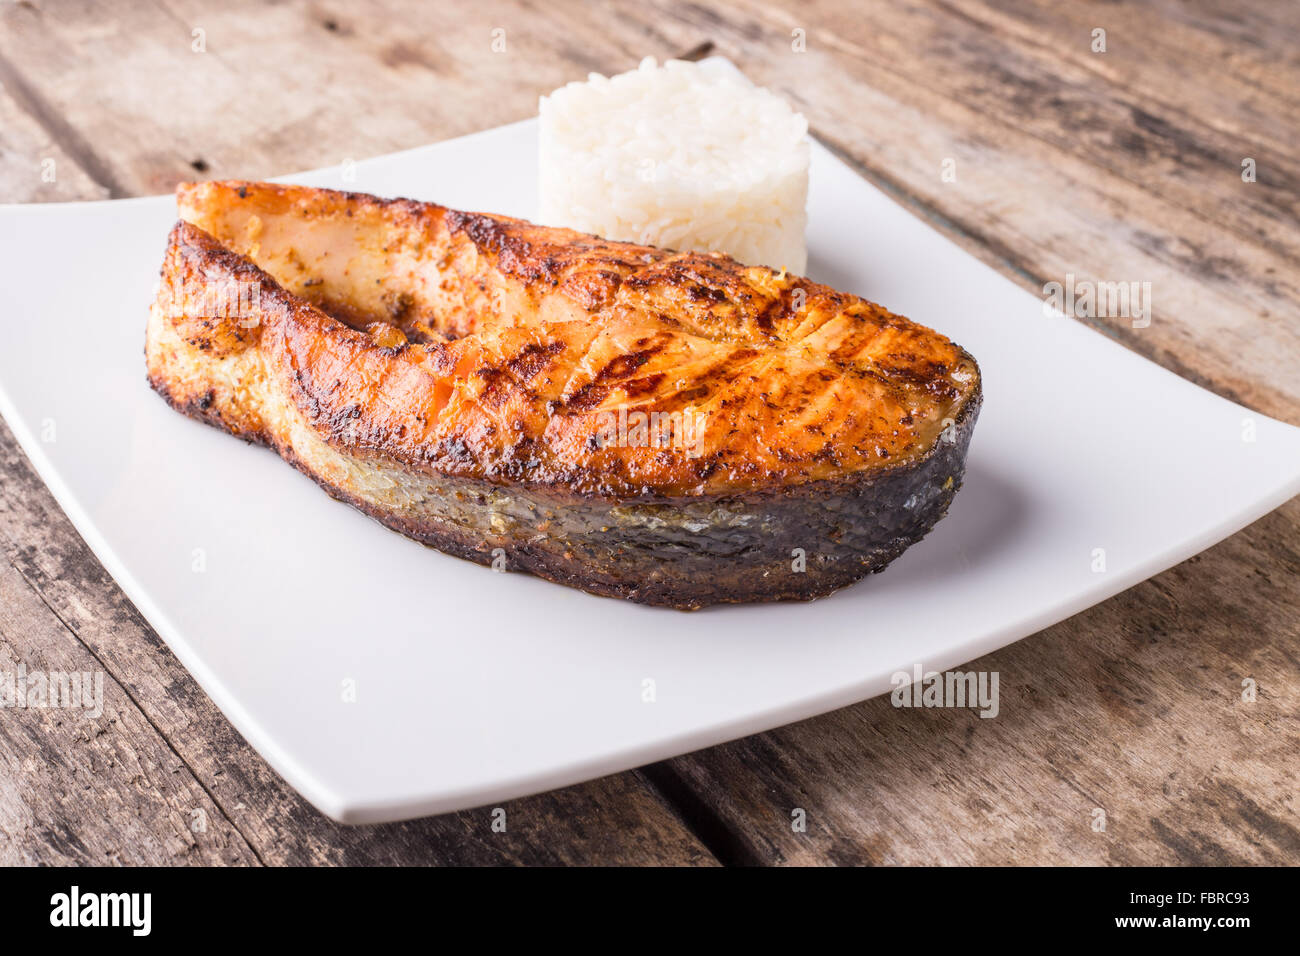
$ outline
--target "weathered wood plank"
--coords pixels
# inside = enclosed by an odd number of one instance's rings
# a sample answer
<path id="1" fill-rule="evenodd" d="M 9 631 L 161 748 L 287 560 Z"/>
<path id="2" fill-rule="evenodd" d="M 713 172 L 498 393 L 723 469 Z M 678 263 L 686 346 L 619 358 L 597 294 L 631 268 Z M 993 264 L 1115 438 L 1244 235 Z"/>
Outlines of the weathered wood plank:
<path id="1" fill-rule="evenodd" d="M 0 59 L 0 202 L 50 202 L 109 198 L 109 189 L 97 183 L 69 156 L 52 135 L 19 104 L 14 95 L 19 80 Z"/>
<path id="2" fill-rule="evenodd" d="M 359 7 L 296 2 L 272 6 L 248 1 L 215 6 L 195 0 L 115 5 L 111 21 L 76 3 L 0 6 L 0 55 L 13 64 L 132 196 L 169 191 L 184 178 L 262 178 L 298 169 L 327 166 L 479 130 L 535 114 L 538 95 L 592 69 L 622 69 L 643 54 L 643 32 L 606 31 L 606 24 L 572 3 L 560 9 L 438 3 L 382 2 Z M 505 52 L 493 52 L 494 30 L 504 30 Z M 663 46 L 655 51 L 665 57 L 679 51 Z M 146 77 L 149 83 L 125 82 L 125 77 Z"/>

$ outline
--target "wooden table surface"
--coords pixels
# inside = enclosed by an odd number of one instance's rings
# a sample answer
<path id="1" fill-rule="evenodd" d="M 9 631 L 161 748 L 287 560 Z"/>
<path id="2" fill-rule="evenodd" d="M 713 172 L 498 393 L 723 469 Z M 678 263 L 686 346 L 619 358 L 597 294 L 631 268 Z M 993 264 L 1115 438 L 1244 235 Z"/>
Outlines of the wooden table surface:
<path id="1" fill-rule="evenodd" d="M 451 4 L 298 0 L 265 6 L 251 2 L 0 0 L 0 202 L 45 202 L 161 194 L 187 178 L 262 178 L 424 144 L 534 115 L 538 95 L 592 71 L 612 73 L 709 45 L 804 111 L 815 134 L 907 208 L 1034 293 L 1065 277 L 1151 281 L 1154 319 L 1142 330 L 1123 320 L 1088 320 L 1119 342 L 1210 390 L 1293 424 L 1300 424 L 1300 45 L 1300 5 L 1256 0 L 1065 4 L 1044 0 L 917 0 L 900 4 L 640 1 L 621 5 L 529 0 Z M 1300 863 L 1300 500 L 1294 500 L 1218 546 L 1100 605 L 975 663 L 1001 674 L 1001 716 L 985 721 L 969 710 L 895 710 L 885 698 L 649 767 L 507 804 L 509 830 L 494 834 L 487 808 L 396 825 L 348 829 L 323 818 L 292 791 L 229 725 L 103 570 L 0 424 L 0 669 L 104 670 L 106 715 L 94 725 L 45 710 L 0 711 L 0 863 L 907 863 Z M 1246 677 L 1259 687 L 1254 703 L 1241 699 Z M 806 832 L 791 828 L 795 808 L 806 811 Z M 956 181 L 940 176 L 946 158 L 955 159 Z M 1255 182 L 1243 181 L 1243 160 L 1254 159 Z M 1094 52 L 1094 29 L 1105 30 L 1105 52 Z"/>

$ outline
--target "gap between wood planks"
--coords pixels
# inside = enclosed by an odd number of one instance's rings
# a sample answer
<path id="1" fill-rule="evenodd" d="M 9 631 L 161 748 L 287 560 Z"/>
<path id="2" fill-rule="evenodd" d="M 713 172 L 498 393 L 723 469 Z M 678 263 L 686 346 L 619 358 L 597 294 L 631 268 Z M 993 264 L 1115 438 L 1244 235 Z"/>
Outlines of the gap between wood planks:
<path id="1" fill-rule="evenodd" d="M 44 100 L 4 56 L 0 53 L 0 84 L 9 94 L 12 100 L 44 130 L 53 142 L 93 181 L 107 190 L 109 199 L 129 198 L 130 194 L 121 184 L 108 166 L 74 128 L 59 115 L 57 110 Z"/>
<path id="2" fill-rule="evenodd" d="M 660 794 L 667 804 L 672 807 L 688 830 L 725 866 L 764 866 L 769 864 L 745 837 L 742 831 L 728 822 L 669 761 L 665 760 L 638 768 L 640 772 Z"/>

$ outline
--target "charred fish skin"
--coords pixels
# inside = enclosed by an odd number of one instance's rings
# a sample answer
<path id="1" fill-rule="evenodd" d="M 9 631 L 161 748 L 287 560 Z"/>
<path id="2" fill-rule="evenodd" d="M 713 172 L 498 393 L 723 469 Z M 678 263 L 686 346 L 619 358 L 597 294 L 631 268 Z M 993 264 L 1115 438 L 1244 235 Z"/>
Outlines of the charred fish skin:
<path id="1" fill-rule="evenodd" d="M 395 530 L 452 555 L 533 574 L 592 593 L 685 610 L 713 604 L 818 598 L 883 568 L 942 518 L 958 489 L 982 394 L 975 360 L 941 336 L 860 300 L 806 282 L 713 257 L 683 256 L 422 204 L 259 184 L 205 184 L 206 196 L 182 189 L 182 208 L 223 234 L 215 238 L 188 221 L 178 223 L 170 238 L 145 343 L 150 383 L 175 409 L 246 439 L 268 445 L 329 492 Z M 648 393 L 712 409 L 710 442 L 697 457 L 660 449 L 605 447 L 593 439 L 597 414 Z M 801 402 L 827 400 L 824 383 L 831 369 L 848 384 L 849 415 L 836 405 L 838 436 L 818 435 L 816 420 L 788 427 Z M 297 222 L 351 233 L 316 257 L 289 241 Z M 810 337 L 783 336 L 797 322 L 815 330 L 840 324 L 821 344 L 839 355 L 823 368 L 799 352 Z M 231 288 L 256 288 L 256 303 L 236 315 L 195 300 Z M 492 284 L 515 312 L 531 309 L 546 320 L 503 322 L 477 284 Z M 402 288 L 368 300 L 365 286 L 396 274 Z M 388 231 L 372 248 L 359 240 L 377 221 Z M 816 322 L 787 299 L 813 300 Z M 319 265 L 342 247 L 345 264 Z M 673 357 L 656 367 L 656 343 Z"/>

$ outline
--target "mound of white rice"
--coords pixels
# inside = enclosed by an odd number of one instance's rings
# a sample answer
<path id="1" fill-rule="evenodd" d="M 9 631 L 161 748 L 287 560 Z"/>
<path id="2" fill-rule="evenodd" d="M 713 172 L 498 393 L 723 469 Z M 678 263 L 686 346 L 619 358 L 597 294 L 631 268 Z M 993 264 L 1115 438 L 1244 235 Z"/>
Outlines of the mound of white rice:
<path id="1" fill-rule="evenodd" d="M 635 70 L 609 78 L 592 73 L 586 82 L 573 82 L 540 100 L 540 222 L 609 237 L 680 250 L 722 251 L 743 262 L 802 273 L 806 265 L 805 233 L 809 154 L 806 120 L 779 97 L 754 85 L 727 62 L 716 58 L 699 62 L 669 61 L 660 67 L 649 57 Z"/>

